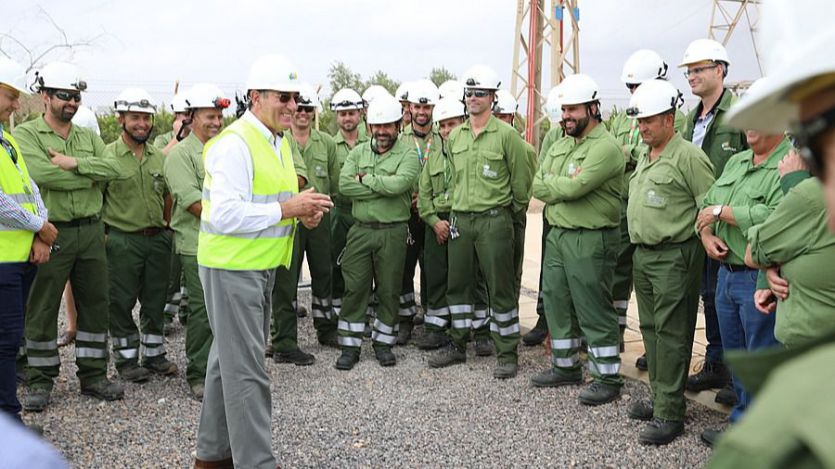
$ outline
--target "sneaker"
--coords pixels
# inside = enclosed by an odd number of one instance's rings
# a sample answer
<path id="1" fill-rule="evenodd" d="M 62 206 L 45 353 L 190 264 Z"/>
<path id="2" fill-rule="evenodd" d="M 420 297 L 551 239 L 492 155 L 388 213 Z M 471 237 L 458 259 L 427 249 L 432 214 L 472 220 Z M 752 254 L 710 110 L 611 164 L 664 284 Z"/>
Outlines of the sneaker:
<path id="1" fill-rule="evenodd" d="M 547 323 L 544 315 L 540 315 L 534 328 L 526 334 L 522 336 L 522 343 L 526 346 L 535 346 L 543 343 L 548 333 Z"/>
<path id="2" fill-rule="evenodd" d="M 173 375 L 177 373 L 178 369 L 177 365 L 163 357 L 161 358 L 157 358 L 153 360 L 144 360 L 143 367 L 154 373 L 164 376 Z"/>
<path id="3" fill-rule="evenodd" d="M 335 368 L 339 370 L 351 370 L 359 360 L 359 351 L 356 352 L 348 350 L 343 350 L 340 356 L 337 360 L 335 364 Z"/>
<path id="4" fill-rule="evenodd" d="M 651 421 L 653 417 L 653 404 L 646 400 L 638 400 L 628 407 L 628 416 L 630 419 L 646 421 Z"/>
<path id="5" fill-rule="evenodd" d="M 641 355 L 643 356 L 638 357 L 635 364 L 636 368 L 642 371 L 648 371 L 648 364 L 646 354 Z"/>
<path id="6" fill-rule="evenodd" d="M 297 349 L 287 352 L 276 352 L 273 357 L 273 360 L 277 363 L 292 363 L 297 366 L 307 366 L 312 365 L 315 361 L 315 356 L 311 354 L 304 352 L 300 349 L 296 348 Z"/>
<path id="7" fill-rule="evenodd" d="M 549 368 L 535 375 L 530 379 L 531 383 L 534 387 L 555 387 L 565 385 L 578 385 L 582 383 L 582 376 L 572 377 L 567 376 L 559 372 L 552 368 Z"/>
<path id="8" fill-rule="evenodd" d="M 204 389 L 204 383 L 196 383 L 191 385 L 190 386 L 190 390 L 191 396 L 195 399 L 199 401 L 203 401 Z"/>
<path id="9" fill-rule="evenodd" d="M 25 411 L 36 412 L 41 412 L 46 408 L 50 401 L 51 389 L 39 387 L 34 388 L 29 388 L 24 397 L 23 407 Z"/>
<path id="10" fill-rule="evenodd" d="M 611 385 L 595 381 L 581 392 L 578 397 L 579 401 L 583 404 L 593 406 L 605 404 L 613 401 L 619 398 L 621 393 L 621 387 L 619 386 Z"/>
<path id="11" fill-rule="evenodd" d="M 417 347 L 422 350 L 433 350 L 438 349 L 449 343 L 449 337 L 445 334 L 441 332 L 429 331 L 424 334 L 417 342 Z"/>
<path id="12" fill-rule="evenodd" d="M 476 337 L 474 346 L 475 352 L 477 356 L 491 356 L 494 352 L 492 340 L 488 337 Z"/>
<path id="13" fill-rule="evenodd" d="M 413 328 L 413 322 L 401 322 L 397 336 L 396 345 L 403 346 L 407 345 L 411 337 Z"/>
<path id="14" fill-rule="evenodd" d="M 429 367 L 434 368 L 440 368 L 458 364 L 462 364 L 466 362 L 466 355 L 464 351 L 459 348 L 453 343 L 450 343 L 434 356 L 429 359 L 428 362 Z"/>
<path id="15" fill-rule="evenodd" d="M 714 399 L 716 403 L 732 407 L 737 404 L 737 397 L 732 385 L 729 383 L 727 386 L 718 391 Z"/>
<path id="16" fill-rule="evenodd" d="M 497 379 L 508 379 L 516 377 L 518 369 L 517 363 L 499 363 L 494 369 L 493 376 Z"/>
<path id="17" fill-rule="evenodd" d="M 670 421 L 657 418 L 653 418 L 639 433 L 639 442 L 642 444 L 661 445 L 665 445 L 671 442 L 678 436 L 684 433 L 684 424 L 680 421 Z"/>
<path id="18" fill-rule="evenodd" d="M 725 365 L 721 363 L 704 361 L 701 365 L 701 367 L 696 374 L 689 376 L 687 380 L 686 387 L 687 391 L 697 392 L 709 389 L 720 389 L 725 387 L 730 381 L 730 375 Z"/>
<path id="19" fill-rule="evenodd" d="M 151 373 L 149 369 L 143 367 L 139 367 L 136 363 L 131 362 L 124 365 L 118 369 L 119 377 L 123 380 L 136 383 L 146 382 L 150 377 Z"/>
<path id="20" fill-rule="evenodd" d="M 396 365 L 396 357 L 388 347 L 379 347 L 374 349 L 375 356 L 380 365 L 384 367 L 388 367 Z"/>
<path id="21" fill-rule="evenodd" d="M 700 438 L 704 444 L 711 448 L 713 448 L 721 436 L 723 430 L 717 429 L 706 429 L 701 433 Z"/>
<path id="22" fill-rule="evenodd" d="M 81 387 L 81 394 L 88 395 L 100 400 L 107 401 L 121 400 L 124 396 L 124 387 L 120 384 L 104 378 L 92 384 Z"/>

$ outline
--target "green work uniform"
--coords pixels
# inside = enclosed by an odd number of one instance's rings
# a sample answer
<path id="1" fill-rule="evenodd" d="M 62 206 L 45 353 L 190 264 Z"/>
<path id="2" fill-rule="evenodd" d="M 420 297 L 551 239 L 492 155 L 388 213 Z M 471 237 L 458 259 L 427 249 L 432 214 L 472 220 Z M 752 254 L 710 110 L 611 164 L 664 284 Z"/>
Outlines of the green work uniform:
<path id="1" fill-rule="evenodd" d="M 51 221 L 59 231 L 55 244 L 61 248 L 51 254 L 49 262 L 41 266 L 33 283 L 27 306 L 25 332 L 28 361 L 28 383 L 31 388 L 52 389 L 53 380 L 59 373 L 60 360 L 56 343 L 58 313 L 66 281 L 71 280 L 78 312 L 75 352 L 78 368 L 77 375 L 83 388 L 106 378 L 108 317 L 107 268 L 103 226 L 99 218 L 102 206 L 101 182 L 119 177 L 119 170 L 113 162 L 105 158 L 105 144 L 92 130 L 72 125 L 66 140 L 54 132 L 45 121 L 43 116 L 15 127 L 13 135 L 26 159 L 27 166 L 31 177 L 39 187 Z M 49 149 L 77 158 L 78 167 L 71 171 L 65 171 L 50 162 Z"/>
<path id="2" fill-rule="evenodd" d="M 378 302 L 372 335 L 374 348 L 389 349 L 395 342 L 398 329 L 399 292 L 401 287 L 406 247 L 407 225 L 410 213 L 412 191 L 421 169 L 414 147 L 399 137 L 391 149 L 379 155 L 372 148 L 370 142 L 359 145 L 351 151 L 340 172 L 339 189 L 341 195 L 352 200 L 353 225 L 349 231 L 342 266 L 345 283 L 345 295 L 338 323 L 338 340 L 343 350 L 358 351 L 362 341 L 369 298 L 374 284 Z M 355 175 L 365 173 L 360 182 Z"/>
<path id="3" fill-rule="evenodd" d="M 528 206 L 526 204 L 524 207 L 515 211 L 512 216 L 513 229 L 514 233 L 513 240 L 513 256 L 515 279 L 514 284 L 516 291 L 516 301 L 518 305 L 520 295 L 525 251 L 525 236 Z M 526 142 L 525 144 L 526 148 L 525 162 L 528 166 L 531 174 L 535 172 L 537 168 L 537 154 L 535 148 Z M 530 199 L 530 192 L 527 197 Z"/>
<path id="4" fill-rule="evenodd" d="M 107 157 L 115 161 L 124 179 L 105 184 L 102 217 L 108 232 L 106 244 L 108 264 L 110 303 L 110 332 L 117 369 L 130 364 L 136 365 L 139 358 L 139 345 L 142 344 L 142 360 L 145 364 L 164 360 L 166 353 L 163 334 L 164 322 L 163 312 L 170 265 L 171 237 L 165 229 L 166 222 L 163 216 L 165 196 L 168 192 L 163 173 L 164 156 L 160 150 L 152 145 L 144 145 L 142 157 L 138 158 L 121 137 L 107 146 Z M 138 299 L 140 303 L 140 332 L 132 317 L 132 311 Z"/>
<path id="5" fill-rule="evenodd" d="M 173 130 L 156 136 L 153 142 L 154 146 L 161 150 L 165 148 L 170 142 L 174 137 Z"/>
<path id="6" fill-rule="evenodd" d="M 188 296 L 189 315 L 186 330 L 185 349 L 187 360 L 186 379 L 190 385 L 203 384 L 205 379 L 209 352 L 213 339 L 206 308 L 203 289 L 198 273 L 197 257 L 198 237 L 200 222 L 199 216 L 188 211 L 189 207 L 202 201 L 202 190 L 205 173 L 202 155 L 204 144 L 193 134 L 191 134 L 173 148 L 165 158 L 164 167 L 164 175 L 173 200 L 170 225 L 175 233 L 174 242 L 176 255 L 180 260 L 186 290 L 190 292 Z"/>
<path id="7" fill-rule="evenodd" d="M 528 150 L 519 134 L 509 125 L 492 116 L 476 136 L 469 119 L 450 133 L 446 144 L 454 170 L 452 199 L 451 232 L 448 248 L 449 271 L 447 296 L 452 320 L 451 338 L 457 349 L 464 349 L 471 330 L 489 321 L 492 338 L 495 344 L 499 363 L 518 363 L 517 347 L 520 336 L 513 258 L 507 255 L 508 243 L 513 241 L 513 215 L 526 208 L 530 199 L 532 175 L 527 159 Z M 473 281 L 480 274 L 484 277 L 489 297 L 489 317 L 473 319 L 478 301 L 478 283 Z"/>
<path id="8" fill-rule="evenodd" d="M 637 246 L 634 255 L 634 279 L 641 330 L 646 353 L 655 418 L 683 422 L 685 411 L 684 390 L 690 363 L 699 299 L 699 293 L 704 260 L 704 251 L 695 235 L 692 227 L 697 215 L 699 203 L 714 181 L 712 166 L 705 153 L 676 133 L 655 160 L 650 160 L 648 147 L 644 150 L 630 182 L 628 210 L 628 228 L 631 242 Z"/>
<path id="9" fill-rule="evenodd" d="M 169 281 L 166 298 L 166 305 L 164 311 L 166 324 L 170 324 L 176 315 L 182 324 L 186 324 L 188 317 L 189 310 L 188 303 L 188 290 L 185 284 L 185 275 L 182 269 L 180 257 L 176 252 L 176 240 L 172 245 L 172 252 L 170 258 Z M 173 130 L 154 137 L 153 145 L 161 150 L 165 148 L 174 137 Z"/>
<path id="10" fill-rule="evenodd" d="M 338 317 L 341 310 L 345 286 L 341 266 L 341 261 L 347 241 L 347 234 L 353 223 L 351 199 L 342 195 L 338 190 L 338 183 L 336 192 L 332 194 L 334 206 L 331 212 L 331 245 L 332 279 L 331 300 L 334 314 Z M 357 139 L 353 147 L 346 141 L 342 132 L 338 131 L 333 138 L 336 146 L 336 156 L 339 168 L 343 167 L 348 155 L 352 149 L 370 140 L 363 128 L 364 124 L 360 123 Z"/>
<path id="11" fill-rule="evenodd" d="M 619 216 L 623 183 L 624 160 L 615 139 L 599 124 L 581 139 L 562 139 L 551 146 L 534 177 L 533 195 L 546 203 L 545 213 L 551 228 L 547 240 L 543 279 L 543 292 L 545 312 L 552 340 L 552 363 L 558 374 L 580 378 L 582 373 L 578 354 L 582 336 L 586 338 L 589 352 L 589 370 L 595 380 L 620 387 L 619 331 L 616 311 L 611 302 L 611 286 L 617 252 Z"/>
<path id="12" fill-rule="evenodd" d="M 835 235 L 827 228 L 827 216 L 821 184 L 818 179 L 810 178 L 802 182 L 790 191 L 772 214 L 761 224 L 748 230 L 752 259 L 760 266 L 779 265 L 781 276 L 789 282 L 789 296 L 784 300 L 778 300 L 774 335 L 779 341 L 788 347 L 796 347 L 820 337 L 835 326 L 835 257 Z"/>
<path id="13" fill-rule="evenodd" d="M 540 145 L 539 157 L 538 161 L 542 161 L 550 148 L 555 142 L 565 137 L 565 133 L 560 124 L 555 124 L 547 132 Z M 540 324 L 545 324 L 544 319 L 545 310 L 542 292 L 543 280 L 543 271 L 541 268 L 538 283 L 538 291 L 536 311 L 540 318 L 537 323 L 537 327 L 541 327 Z M 540 261 L 540 266 L 544 265 L 545 255 L 545 250 L 547 242 L 547 237 L 550 231 L 550 227 L 543 209 L 542 216 L 541 256 Z"/>
<path id="14" fill-rule="evenodd" d="M 289 269 L 279 267 L 276 277 L 276 282 L 273 292 L 273 326 L 271 330 L 271 341 L 274 351 L 282 353 L 297 350 L 297 286 L 305 253 L 310 267 L 312 296 L 311 308 L 314 324 L 319 340 L 323 342 L 336 333 L 336 318 L 333 312 L 330 299 L 331 287 L 331 251 L 330 214 L 325 214 L 319 225 L 313 229 L 308 229 L 299 223 L 295 236 L 292 262 Z M 339 167 L 336 158 L 336 147 L 331 136 L 312 128 L 304 148 L 298 147 L 309 176 L 307 187 L 313 187 L 317 192 L 330 195 L 334 194 L 338 188 Z"/>

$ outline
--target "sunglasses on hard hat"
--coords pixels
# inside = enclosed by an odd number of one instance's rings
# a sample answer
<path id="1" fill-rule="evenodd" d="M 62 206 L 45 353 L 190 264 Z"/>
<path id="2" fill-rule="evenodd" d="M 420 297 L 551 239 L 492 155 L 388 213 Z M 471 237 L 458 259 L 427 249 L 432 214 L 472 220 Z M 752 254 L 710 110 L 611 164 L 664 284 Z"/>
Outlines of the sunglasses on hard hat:
<path id="1" fill-rule="evenodd" d="M 156 110 L 156 107 L 150 103 L 147 99 L 142 99 L 142 100 L 130 102 L 123 100 L 116 101 L 114 103 L 117 107 L 121 105 L 129 108 L 135 106 L 141 108 L 148 108 Z M 78 100 L 80 102 L 80 95 Z"/>
<path id="2" fill-rule="evenodd" d="M 481 89 L 467 89 L 464 93 L 467 98 L 472 97 L 474 96 L 480 98 L 486 97 L 489 95 L 490 91 Z"/>
<path id="3" fill-rule="evenodd" d="M 58 98 L 60 100 L 69 102 L 71 100 L 77 103 L 81 102 L 82 98 L 80 92 L 74 92 L 59 90 L 54 90 L 48 93 L 49 96 Z"/>
<path id="4" fill-rule="evenodd" d="M 792 125 L 791 132 L 796 140 L 796 146 L 798 147 L 800 154 L 811 168 L 813 173 L 818 173 L 822 168 L 820 167 L 823 159 L 823 151 L 820 140 L 823 135 L 835 127 L 835 107 L 809 120 Z"/>

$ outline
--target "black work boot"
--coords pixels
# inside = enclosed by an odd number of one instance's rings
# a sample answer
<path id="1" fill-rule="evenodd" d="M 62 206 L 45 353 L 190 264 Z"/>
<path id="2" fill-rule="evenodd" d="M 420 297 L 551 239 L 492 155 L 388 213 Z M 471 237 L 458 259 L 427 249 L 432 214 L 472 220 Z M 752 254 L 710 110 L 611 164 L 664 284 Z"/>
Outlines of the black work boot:
<path id="1" fill-rule="evenodd" d="M 304 352 L 301 349 L 297 348 L 287 352 L 275 352 L 273 356 L 274 363 L 291 363 L 297 366 L 307 366 L 312 365 L 315 361 L 315 356 L 311 354 Z"/>
<path id="2" fill-rule="evenodd" d="M 682 434 L 684 430 L 684 424 L 680 421 L 670 421 L 657 418 L 653 418 L 639 433 L 639 442 L 642 444 L 661 445 L 665 445 L 671 442 L 678 436 Z"/>
<path id="3" fill-rule="evenodd" d="M 543 343 L 548 333 L 547 321 L 544 314 L 540 315 L 534 328 L 526 334 L 522 336 L 522 343 L 526 346 L 535 346 Z"/>
<path id="4" fill-rule="evenodd" d="M 531 384 L 536 387 L 555 387 L 565 385 L 577 385 L 582 383 L 582 376 L 575 377 L 571 377 L 559 372 L 553 368 L 549 368 L 531 377 Z"/>
<path id="5" fill-rule="evenodd" d="M 177 365 L 163 356 L 161 357 L 156 357 L 153 359 L 145 359 L 142 367 L 161 376 L 173 375 L 177 373 L 178 369 Z"/>
<path id="6" fill-rule="evenodd" d="M 442 347 L 449 342 L 449 337 L 442 332 L 428 331 L 417 342 L 417 347 L 422 350 L 434 350 Z"/>
<path id="7" fill-rule="evenodd" d="M 380 365 L 384 367 L 388 367 L 396 365 L 396 358 L 395 356 L 389 347 L 374 347 L 375 356 Z"/>
<path id="8" fill-rule="evenodd" d="M 343 350 L 340 356 L 337 360 L 335 364 L 335 368 L 339 370 L 350 370 L 358 363 L 359 359 L 359 351 Z"/>
<path id="9" fill-rule="evenodd" d="M 730 381 L 730 373 L 723 363 L 705 361 L 700 371 L 695 374 L 688 377 L 686 385 L 687 391 L 697 392 L 709 389 L 720 389 L 726 386 Z"/>
<path id="10" fill-rule="evenodd" d="M 613 401 L 619 398 L 621 393 L 621 387 L 596 381 L 581 391 L 578 397 L 579 401 L 585 405 L 595 406 L 605 404 Z"/>
<path id="11" fill-rule="evenodd" d="M 414 326 L 412 321 L 404 321 L 400 323 L 399 328 L 397 335 L 396 344 L 400 346 L 404 346 L 408 344 L 409 340 L 411 339 L 412 331 Z"/>
<path id="12" fill-rule="evenodd" d="M 636 368 L 642 371 L 648 371 L 648 364 L 646 354 L 645 352 L 644 354 L 637 358 L 636 361 L 636 365 L 635 363 Z"/>
<path id="13" fill-rule="evenodd" d="M 653 417 L 653 411 L 654 411 L 652 403 L 646 400 L 638 400 L 628 407 L 628 417 L 635 420 L 650 421 Z"/>
<path id="14" fill-rule="evenodd" d="M 477 356 L 490 356 L 494 354 L 493 344 L 491 338 L 486 336 L 484 337 L 479 336 L 475 338 L 474 350 Z"/>
<path id="15" fill-rule="evenodd" d="M 431 368 L 440 368 L 450 366 L 456 364 L 462 364 L 466 362 L 466 355 L 465 351 L 457 347 L 454 343 L 450 342 L 449 344 L 434 356 L 429 359 L 428 363 Z"/>
<path id="16" fill-rule="evenodd" d="M 81 387 L 81 394 L 88 395 L 100 400 L 107 401 L 121 400 L 124 396 L 124 387 L 120 384 L 104 378 L 92 384 L 86 385 Z"/>
<path id="17" fill-rule="evenodd" d="M 50 401 L 51 388 L 42 387 L 30 387 L 26 392 L 24 396 L 23 409 L 30 412 L 41 412 L 46 408 Z"/>
<path id="18" fill-rule="evenodd" d="M 138 363 L 129 362 L 118 368 L 119 377 L 123 380 L 136 383 L 141 383 L 146 381 L 150 378 L 151 372 L 146 368 L 138 366 Z"/>
<path id="19" fill-rule="evenodd" d="M 318 341 L 321 345 L 329 347 L 337 348 L 339 347 L 338 342 L 338 336 L 336 332 L 321 333 L 318 337 Z"/>
<path id="20" fill-rule="evenodd" d="M 732 385 L 730 383 L 726 386 L 718 391 L 714 399 L 716 403 L 732 407 L 737 404 L 737 397 Z"/>
<path id="21" fill-rule="evenodd" d="M 497 379 L 508 379 L 513 378 L 517 375 L 518 369 L 517 363 L 509 362 L 504 363 L 498 363 L 494 369 L 493 376 Z"/>

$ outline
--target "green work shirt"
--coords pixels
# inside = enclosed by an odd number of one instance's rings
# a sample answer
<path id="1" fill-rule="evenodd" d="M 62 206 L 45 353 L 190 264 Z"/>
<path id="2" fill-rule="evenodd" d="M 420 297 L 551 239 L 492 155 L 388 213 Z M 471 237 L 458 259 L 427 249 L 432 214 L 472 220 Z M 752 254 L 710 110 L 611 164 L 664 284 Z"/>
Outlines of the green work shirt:
<path id="1" fill-rule="evenodd" d="M 548 131 L 540 143 L 539 160 L 540 162 L 544 158 L 548 151 L 551 146 L 557 141 L 561 139 L 566 137 L 563 128 L 558 124 L 554 124 Z"/>
<path id="2" fill-rule="evenodd" d="M 311 128 L 309 137 L 303 149 L 297 141 L 296 142 L 306 167 L 309 178 L 309 183 L 308 187 L 313 186 L 317 192 L 333 196 L 337 192 L 340 167 L 336 157 L 336 145 L 330 136 L 318 130 Z"/>
<path id="3" fill-rule="evenodd" d="M 438 131 L 433 127 L 428 134 L 423 137 L 418 137 L 414 132 L 413 126 L 409 125 L 401 132 L 400 137 L 406 144 L 410 143 L 415 149 L 418 160 L 421 166 L 421 173 L 426 165 L 431 155 L 441 151 L 442 139 Z M 419 180 L 417 180 L 412 192 L 419 192 Z"/>
<path id="4" fill-rule="evenodd" d="M 717 221 L 713 226 L 713 233 L 727 244 L 729 251 L 723 262 L 739 265 L 744 264 L 745 248 L 747 244 L 747 232 L 752 226 L 762 223 L 777 206 L 783 198 L 778 169 L 778 164 L 790 149 L 790 143 L 786 138 L 772 152 L 766 160 L 757 166 L 753 166 L 753 150 L 746 150 L 731 157 L 722 174 L 709 189 L 700 205 L 700 209 L 715 205 L 729 206 L 738 225 Z"/>
<path id="5" fill-rule="evenodd" d="M 731 156 L 748 148 L 747 141 L 744 132 L 724 124 L 725 115 L 737 98 L 729 89 L 725 89 L 721 98 L 714 108 L 714 115 L 707 127 L 704 139 L 701 146 L 713 165 L 716 179 L 721 175 L 726 163 Z M 687 114 L 683 136 L 687 141 L 692 141 L 696 119 L 702 113 L 702 103 L 700 102 L 697 106 Z"/>
<path id="6" fill-rule="evenodd" d="M 762 266 L 780 265 L 781 274 L 789 283 L 789 297 L 778 302 L 776 315 L 775 336 L 781 343 L 791 347 L 818 337 L 835 326 L 835 235 L 827 229 L 827 213 L 821 185 L 817 178 L 809 178 L 794 187 L 766 220 L 748 231 L 752 257 L 755 263 Z"/>
<path id="7" fill-rule="evenodd" d="M 420 217 L 430 226 L 434 226 L 440 219 L 438 214 L 450 212 L 452 206 L 453 180 L 454 172 L 449 157 L 445 151 L 439 149 L 431 152 L 427 161 L 420 174 L 418 196 L 418 209 Z M 445 146 L 441 144 L 442 140 L 438 140 L 438 147 Z"/>
<path id="8" fill-rule="evenodd" d="M 534 177 L 533 186 L 533 195 L 546 203 L 545 215 L 550 225 L 566 229 L 595 229 L 610 228 L 619 226 L 624 163 L 619 147 L 603 125 L 598 125 L 579 141 L 572 139 L 561 139 L 551 146 Z"/>
<path id="9" fill-rule="evenodd" d="M 200 218 L 188 211 L 189 207 L 202 200 L 202 190 L 205 173 L 202 155 L 204 144 L 192 133 L 176 145 L 164 159 L 164 175 L 173 200 L 170 226 L 176 232 L 175 241 L 175 249 L 178 254 L 193 256 L 197 255 L 198 236 L 200 223 Z"/>
<path id="10" fill-rule="evenodd" d="M 294 139 L 289 131 L 281 138 L 287 138 L 290 144 L 294 167 L 297 176 L 303 177 L 307 181 L 307 185 L 303 188 L 298 189 L 306 189 L 310 187 L 311 182 L 308 176 L 306 164 L 295 138 Z"/>
<path id="11" fill-rule="evenodd" d="M 414 147 L 399 137 L 392 148 L 381 156 L 373 151 L 369 142 L 356 146 L 350 153 L 340 173 L 339 188 L 341 195 L 353 201 L 352 212 L 355 221 L 370 223 L 383 223 L 404 222 L 409 220 L 411 212 L 411 190 L 420 173 L 420 167 Z M 366 173 L 361 182 L 356 181 L 355 176 L 359 173 Z"/>
<path id="12" fill-rule="evenodd" d="M 454 170 L 454 186 L 452 198 L 452 210 L 462 212 L 481 212 L 498 207 L 509 207 L 515 213 L 526 208 L 529 202 L 533 173 L 530 169 L 525 142 L 514 128 L 491 115 L 485 127 L 475 138 L 469 119 L 455 129 L 449 134 L 446 146 L 450 152 Z"/>
<path id="13" fill-rule="evenodd" d="M 49 213 L 49 220 L 53 222 L 65 222 L 75 219 L 100 215 L 102 207 L 102 182 L 128 176 L 121 173 L 116 162 L 105 157 L 106 148 L 104 142 L 92 130 L 72 124 L 67 139 L 62 138 L 50 128 L 42 116 L 16 127 L 12 133 L 26 159 L 29 173 L 40 189 L 43 201 Z M 76 158 L 79 164 L 74 170 L 64 171 L 56 165 L 52 164 L 48 149 Z"/>
<path id="14" fill-rule="evenodd" d="M 700 148 L 685 140 L 679 133 L 675 133 L 662 152 L 653 162 L 649 158 L 649 149 L 646 145 L 631 178 L 627 211 L 628 229 L 631 242 L 635 244 L 658 245 L 664 243 L 681 243 L 695 236 L 693 225 L 702 199 L 714 182 L 713 168 L 708 158 Z"/>
<path id="15" fill-rule="evenodd" d="M 166 227 L 166 222 L 163 215 L 165 195 L 168 191 L 163 172 L 164 156 L 160 149 L 152 145 L 144 145 L 143 157 L 139 160 L 121 137 L 107 145 L 107 157 L 115 161 L 120 171 L 126 178 L 106 183 L 104 189 L 104 202 L 102 212 L 102 219 L 106 225 L 111 226 L 121 231 L 132 232 L 151 227 Z"/>
<path id="16" fill-rule="evenodd" d="M 154 139 L 153 144 L 157 148 L 161 149 L 165 148 L 168 144 L 174 137 L 173 130 L 159 135 Z"/>
<path id="17" fill-rule="evenodd" d="M 344 165 L 348 155 L 352 149 L 370 140 L 365 132 L 358 132 L 358 137 L 353 147 L 348 144 L 343 135 L 340 129 L 333 138 L 336 147 L 336 156 L 338 167 L 341 169 Z M 350 199 L 342 196 L 339 190 L 334 198 L 334 203 L 341 205 L 350 205 L 351 203 Z M 361 121 L 359 128 L 363 127 L 363 123 Z"/>

